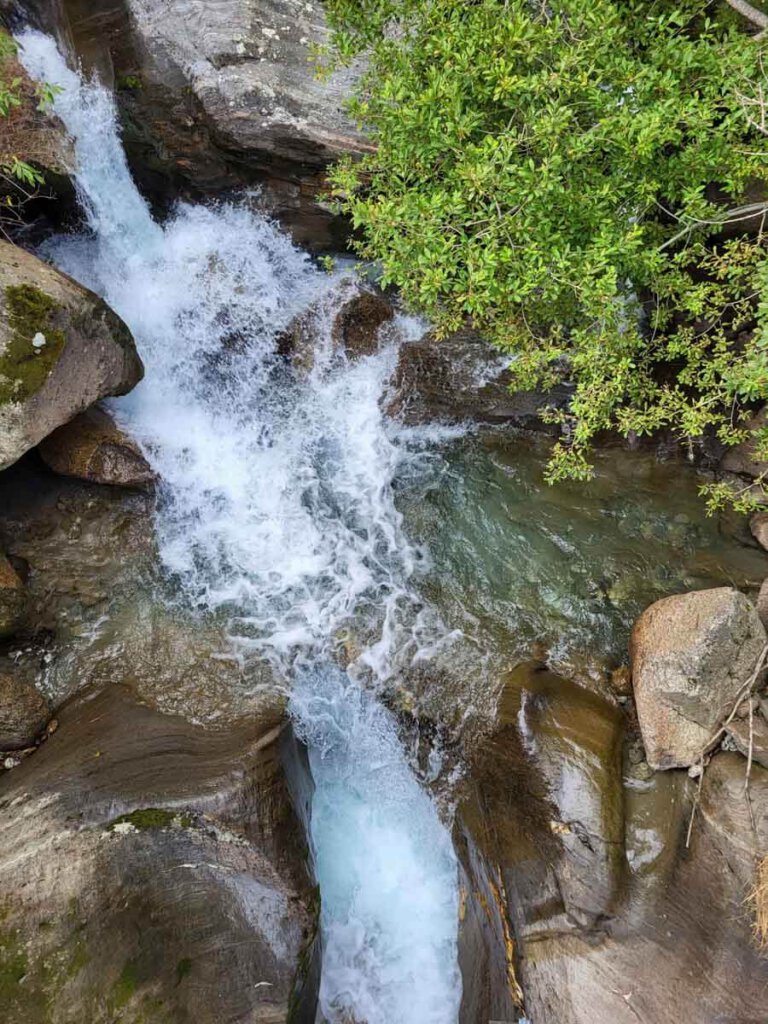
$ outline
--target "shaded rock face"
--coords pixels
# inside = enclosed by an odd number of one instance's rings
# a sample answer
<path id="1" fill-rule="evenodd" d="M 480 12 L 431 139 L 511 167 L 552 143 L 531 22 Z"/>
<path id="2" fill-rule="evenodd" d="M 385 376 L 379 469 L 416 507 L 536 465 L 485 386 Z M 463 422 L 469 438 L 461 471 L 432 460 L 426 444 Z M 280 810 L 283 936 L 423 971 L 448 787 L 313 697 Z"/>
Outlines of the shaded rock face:
<path id="1" fill-rule="evenodd" d="M 273 1024 L 287 1020 L 314 1021 L 314 992 L 301 987 L 313 953 L 316 911 L 305 863 L 303 837 L 288 800 L 279 756 L 281 721 L 252 722 L 250 729 L 211 733 L 138 705 L 123 688 L 114 686 L 89 700 L 79 700 L 62 711 L 59 730 L 35 755 L 0 780 L 0 818 L 6 842 L 0 865 L 5 914 L 0 925 L 0 983 L 5 1021 L 16 1024 L 39 1020 L 42 1008 L 55 1005 L 58 1022 L 125 1021 Z"/>
<path id="2" fill-rule="evenodd" d="M 409 424 L 417 424 L 432 420 L 471 420 L 483 423 L 508 423 L 521 428 L 556 433 L 559 428 L 545 425 L 540 416 L 541 407 L 548 405 L 562 406 L 567 400 L 567 389 L 561 388 L 549 395 L 533 392 L 510 392 L 510 376 L 506 368 L 509 361 L 474 331 L 463 330 L 439 341 L 429 333 L 418 341 L 403 346 L 392 382 L 393 394 L 386 411 Z"/>
<path id="3" fill-rule="evenodd" d="M 766 644 L 766 633 L 756 610 L 744 595 L 732 588 L 715 589 L 672 596 L 657 602 L 643 613 L 633 628 L 630 648 L 634 690 L 638 717 L 649 764 L 655 768 L 687 767 L 698 760 L 706 749 L 718 725 L 729 713 L 740 692 L 752 674 Z"/>
<path id="4" fill-rule="evenodd" d="M 55 20 L 59 37 L 106 81 L 114 83 L 125 130 L 126 149 L 138 180 L 150 193 L 171 196 L 187 187 L 200 194 L 257 184 L 263 188 L 264 204 L 291 230 L 298 243 L 340 249 L 348 227 L 323 206 L 324 167 L 343 153 L 359 153 L 371 147 L 342 109 L 359 75 L 359 67 L 335 72 L 327 82 L 318 81 L 309 49 L 328 38 L 322 4 L 277 0 L 174 0 L 162 4 L 149 0 L 63 0 Z"/>
<path id="5" fill-rule="evenodd" d="M 55 431 L 40 444 L 38 450 L 43 460 L 49 468 L 58 473 L 96 483 L 137 488 L 148 486 L 154 481 L 154 473 L 134 441 L 119 429 L 104 410 L 92 407 Z"/>
<path id="6" fill-rule="evenodd" d="M 527 1018 L 539 1024 L 698 1024 L 717 1021 L 757 1024 L 761 1019 L 768 964 L 752 946 L 750 916 L 744 901 L 753 883 L 756 860 L 767 847 L 768 771 L 755 765 L 749 790 L 756 824 L 749 824 L 749 804 L 744 792 L 746 760 L 738 754 L 716 754 L 706 772 L 689 851 L 684 847 L 695 785 L 684 773 L 648 774 L 625 753 L 623 770 L 615 764 L 620 754 L 623 715 L 609 703 L 535 666 L 523 666 L 504 682 L 496 732 L 480 744 L 471 761 L 465 798 L 459 809 L 458 843 L 466 873 L 466 908 L 461 933 L 473 952 L 461 1018 L 462 1024 L 489 1019 L 516 1020 L 520 986 Z"/>
<path id="7" fill-rule="evenodd" d="M 47 724 L 50 714 L 47 702 L 35 688 L 12 675 L 0 672 L 0 750 L 4 751 L 20 749 L 31 746 Z"/>
<path id="8" fill-rule="evenodd" d="M 12 635 L 22 623 L 24 616 L 27 600 L 26 592 L 22 581 L 7 558 L 0 551 L 0 641 Z"/>
<path id="9" fill-rule="evenodd" d="M 83 287 L 30 254 L 6 243 L 0 243 L 0 469 L 7 467 L 59 426 L 102 397 L 127 393 L 141 378 L 144 370 L 127 327 L 103 301 Z"/>
<path id="10" fill-rule="evenodd" d="M 768 470 L 768 466 L 757 458 L 754 441 L 748 440 L 730 449 L 723 456 L 720 467 L 722 471 L 748 478 L 757 478 Z M 765 427 L 768 420 L 768 407 L 765 407 L 747 422 L 747 427 L 751 430 Z"/>
<path id="11" fill-rule="evenodd" d="M 760 512 L 752 516 L 749 524 L 752 535 L 762 548 L 768 551 L 768 513 L 764 512 Z"/>

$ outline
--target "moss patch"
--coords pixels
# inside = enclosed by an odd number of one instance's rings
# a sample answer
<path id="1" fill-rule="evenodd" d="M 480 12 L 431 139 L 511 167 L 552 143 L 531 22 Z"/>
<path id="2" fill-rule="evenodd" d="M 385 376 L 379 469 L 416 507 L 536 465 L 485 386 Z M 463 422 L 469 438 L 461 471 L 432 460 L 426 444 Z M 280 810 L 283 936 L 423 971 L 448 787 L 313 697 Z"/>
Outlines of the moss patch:
<path id="1" fill-rule="evenodd" d="M 188 958 L 183 958 L 177 963 L 176 970 L 176 983 L 177 987 L 191 972 L 192 968 L 192 960 Z"/>
<path id="2" fill-rule="evenodd" d="M 56 327 L 54 322 L 60 306 L 46 293 L 29 284 L 6 287 L 4 291 L 10 336 L 0 356 L 0 404 L 24 401 L 42 388 L 62 354 L 66 343 L 64 332 Z M 33 344 L 33 340 L 38 333 L 45 336 L 45 344 L 37 349 Z"/>
<path id="3" fill-rule="evenodd" d="M 120 1009 L 128 1003 L 134 994 L 137 986 L 137 970 L 135 961 L 129 960 L 125 964 L 121 973 L 114 987 L 113 994 L 113 1003 L 116 1009 Z"/>
<path id="4" fill-rule="evenodd" d="M 168 828 L 176 824 L 183 828 L 189 828 L 193 823 L 191 815 L 158 808 L 142 808 L 121 816 L 109 822 L 107 829 L 113 832 L 118 825 L 129 824 L 139 831 L 155 828 Z"/>

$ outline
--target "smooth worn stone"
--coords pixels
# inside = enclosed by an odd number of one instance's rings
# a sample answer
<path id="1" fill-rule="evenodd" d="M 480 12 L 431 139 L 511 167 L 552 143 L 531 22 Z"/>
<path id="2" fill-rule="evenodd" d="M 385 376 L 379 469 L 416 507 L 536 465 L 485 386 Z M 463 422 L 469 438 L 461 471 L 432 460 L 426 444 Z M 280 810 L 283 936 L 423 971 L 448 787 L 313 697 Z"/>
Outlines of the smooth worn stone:
<path id="1" fill-rule="evenodd" d="M 633 629 L 630 648 L 634 690 L 638 718 L 649 764 L 656 769 L 690 766 L 701 757 L 713 740 L 718 726 L 727 716 L 755 670 L 766 644 L 766 631 L 755 608 L 743 594 L 732 588 L 723 587 L 668 597 L 656 602 L 641 615 Z"/>
<path id="2" fill-rule="evenodd" d="M 154 481 L 155 476 L 149 464 L 134 441 L 118 428 L 110 416 L 102 409 L 92 407 L 55 431 L 38 446 L 38 450 L 45 463 L 55 472 L 96 483 L 137 488 L 145 487 Z"/>
<path id="3" fill-rule="evenodd" d="M 391 303 L 380 293 L 362 288 L 358 293 L 342 305 L 337 312 L 332 328 L 332 337 L 335 345 L 342 348 L 349 357 L 371 355 L 377 350 L 379 342 L 379 329 L 393 318 L 394 310 Z"/>
<path id="4" fill-rule="evenodd" d="M 34 687 L 6 672 L 0 670 L 0 751 L 19 750 L 31 746 L 39 735 L 44 731 L 50 717 L 50 712 L 47 701 Z"/>
<path id="5" fill-rule="evenodd" d="M 9 560 L 0 551 L 0 640 L 13 635 L 22 623 L 27 605 L 27 594 L 23 583 Z"/>
<path id="6" fill-rule="evenodd" d="M 55 1006 L 57 1021 L 103 1024 L 113 1021 L 194 1021 L 198 1024 L 220 1024 L 224 1021 L 275 1024 L 290 1019 L 305 1024 L 315 1019 L 316 990 L 314 941 L 318 909 L 307 864 L 304 834 L 292 811 L 282 766 L 283 720 L 252 721 L 248 727 L 211 732 L 137 704 L 121 686 L 111 686 L 101 693 L 63 708 L 59 728 L 37 752 L 0 780 L 0 882 L 4 912 L 0 925 L 0 983 L 4 1023 L 26 1024 L 47 1019 L 40 1008 Z"/>
<path id="7" fill-rule="evenodd" d="M 144 371 L 128 327 L 99 297 L 36 257 L 8 243 L 0 242 L 0 470 L 10 465 L 58 427 L 102 397 L 127 393 L 141 378 Z"/>
<path id="8" fill-rule="evenodd" d="M 392 382 L 392 395 L 386 411 L 409 424 L 419 424 L 430 420 L 447 421 L 469 420 L 484 423 L 507 423 L 523 429 L 557 433 L 559 427 L 543 423 L 540 412 L 544 406 L 563 406 L 569 397 L 566 387 L 549 393 L 510 391 L 509 358 L 498 351 L 473 330 L 465 329 L 440 340 L 430 334 L 401 348 Z"/>

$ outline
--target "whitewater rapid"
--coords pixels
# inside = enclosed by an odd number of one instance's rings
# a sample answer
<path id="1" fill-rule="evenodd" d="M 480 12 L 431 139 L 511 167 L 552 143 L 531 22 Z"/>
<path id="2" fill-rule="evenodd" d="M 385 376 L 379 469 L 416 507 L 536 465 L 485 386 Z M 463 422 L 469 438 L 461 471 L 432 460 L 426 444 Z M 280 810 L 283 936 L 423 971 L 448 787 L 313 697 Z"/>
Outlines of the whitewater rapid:
<path id="1" fill-rule="evenodd" d="M 218 206 L 180 204 L 165 224 L 157 224 L 130 177 L 109 92 L 69 69 L 50 38 L 32 31 L 20 34 L 21 60 L 33 78 L 62 87 L 53 104 L 76 147 L 75 179 L 88 230 L 48 241 L 44 256 L 103 296 L 130 326 L 146 368 L 146 378 L 131 395 L 112 404 L 115 415 L 141 445 L 161 479 L 156 524 L 161 561 L 188 605 L 223 616 L 237 648 L 268 659 L 290 686 L 290 707 L 296 730 L 307 746 L 315 786 L 309 826 L 322 902 L 323 967 L 319 1002 L 328 1022 L 364 1021 L 368 1024 L 456 1024 L 461 994 L 457 956 L 458 900 L 457 864 L 448 831 L 404 755 L 394 720 L 375 697 L 376 687 L 442 637 L 438 621 L 414 591 L 413 580 L 426 556 L 409 542 L 394 502 L 392 482 L 407 455 L 381 413 L 381 398 L 401 344 L 420 331 L 419 324 L 399 316 L 375 355 L 352 361 L 332 346 L 332 314 L 352 286 L 341 273 L 324 274 L 257 210 L 253 197 Z M 299 314 L 314 310 L 315 352 L 312 370 L 296 375 L 277 351 L 278 337 Z M 347 672 L 332 664 L 331 654 L 342 632 L 361 620 L 370 637 Z"/>

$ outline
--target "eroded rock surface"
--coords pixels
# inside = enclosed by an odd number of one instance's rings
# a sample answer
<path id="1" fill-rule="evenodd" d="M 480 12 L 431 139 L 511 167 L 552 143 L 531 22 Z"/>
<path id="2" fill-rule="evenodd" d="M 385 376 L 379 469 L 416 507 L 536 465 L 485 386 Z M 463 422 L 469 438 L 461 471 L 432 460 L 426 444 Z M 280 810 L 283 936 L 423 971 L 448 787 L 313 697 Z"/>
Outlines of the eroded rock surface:
<path id="1" fill-rule="evenodd" d="M 38 450 L 44 462 L 55 472 L 95 483 L 136 488 L 148 486 L 154 481 L 154 473 L 135 442 L 118 428 L 108 413 L 97 407 L 92 407 L 57 429 L 41 443 Z"/>
<path id="2" fill-rule="evenodd" d="M 733 588 L 721 588 L 671 596 L 655 603 L 640 616 L 633 629 L 630 647 L 634 690 L 638 717 L 649 764 L 655 768 L 688 767 L 700 758 L 721 721 L 727 716 L 754 670 L 766 644 L 766 633 L 757 611 L 745 596 Z"/>
<path id="3" fill-rule="evenodd" d="M 462 856 L 468 875 L 464 933 L 474 937 L 472 972 L 467 975 L 472 999 L 463 1006 L 462 1024 L 484 1019 L 515 1019 L 517 985 L 523 989 L 526 1017 L 538 1024 L 697 1024 L 719 1021 L 757 1024 L 761 1019 L 768 964 L 752 944 L 750 913 L 745 900 L 754 883 L 756 863 L 768 848 L 768 771 L 755 764 L 748 795 L 744 788 L 746 761 L 740 754 L 717 753 L 706 771 L 689 850 L 686 839 L 696 784 L 682 772 L 654 774 L 626 761 L 623 772 L 614 768 L 621 726 L 615 708 L 540 669 L 528 665 L 505 682 L 496 732 L 480 746 L 472 761 L 466 798 L 458 815 L 471 856 Z M 566 765 L 553 771 L 548 759 L 559 746 Z"/>
<path id="4" fill-rule="evenodd" d="M 209 732 L 137 704 L 124 688 L 113 686 L 91 699 L 78 700 L 60 713 L 60 728 L 39 751 L 0 781 L 0 819 L 5 840 L 0 858 L 0 882 L 4 896 L 0 938 L 0 985 L 4 1020 L 16 1024 L 42 1020 L 44 1008 L 54 1006 L 56 1021 L 101 1024 L 112 1021 L 277 1024 L 287 1019 L 314 1020 L 314 992 L 303 984 L 311 964 L 316 912 L 304 858 L 304 839 L 289 802 L 279 756 L 281 720 L 254 721 L 248 729 Z"/>
<path id="5" fill-rule="evenodd" d="M 0 242 L 0 470 L 10 465 L 59 426 L 101 398 L 126 393 L 142 378 L 143 368 L 128 328 L 102 300 L 68 277 L 32 255 L 8 243 Z"/>

